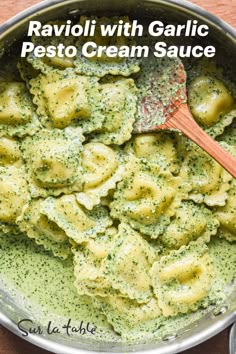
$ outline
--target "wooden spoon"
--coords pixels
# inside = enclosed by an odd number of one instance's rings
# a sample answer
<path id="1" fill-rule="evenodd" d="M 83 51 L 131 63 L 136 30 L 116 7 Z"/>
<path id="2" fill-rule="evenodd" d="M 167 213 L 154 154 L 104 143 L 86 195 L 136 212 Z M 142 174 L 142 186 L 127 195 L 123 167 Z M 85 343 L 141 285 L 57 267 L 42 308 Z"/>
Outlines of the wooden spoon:
<path id="1" fill-rule="evenodd" d="M 178 59 L 167 58 L 159 59 L 150 59 L 144 63 L 140 76 L 137 80 L 137 84 L 140 89 L 139 105 L 138 116 L 134 126 L 134 133 L 154 132 L 161 129 L 176 129 L 180 131 L 209 154 L 214 159 L 220 164 L 236 179 L 236 159 L 224 149 L 219 144 L 203 131 L 193 118 L 187 104 L 186 85 L 186 74 L 182 62 Z"/>

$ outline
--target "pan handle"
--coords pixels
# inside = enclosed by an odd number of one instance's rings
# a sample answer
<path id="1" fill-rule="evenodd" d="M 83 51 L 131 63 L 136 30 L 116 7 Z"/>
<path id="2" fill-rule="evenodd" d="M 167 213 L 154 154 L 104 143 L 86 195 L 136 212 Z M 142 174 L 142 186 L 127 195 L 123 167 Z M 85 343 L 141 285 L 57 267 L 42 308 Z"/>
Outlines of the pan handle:
<path id="1" fill-rule="evenodd" d="M 231 327 L 229 337 L 229 354 L 236 354 L 236 321 Z"/>

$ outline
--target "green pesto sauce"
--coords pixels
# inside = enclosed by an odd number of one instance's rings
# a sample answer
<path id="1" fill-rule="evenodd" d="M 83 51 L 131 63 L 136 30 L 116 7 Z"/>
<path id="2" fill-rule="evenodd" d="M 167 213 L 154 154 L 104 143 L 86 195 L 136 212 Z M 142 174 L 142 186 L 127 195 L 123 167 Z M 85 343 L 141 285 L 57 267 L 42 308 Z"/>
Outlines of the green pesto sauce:
<path id="1" fill-rule="evenodd" d="M 29 314 L 26 318 L 32 319 L 36 325 L 47 325 L 48 321 L 53 321 L 54 324 L 60 327 L 71 319 L 74 326 L 81 321 L 88 322 L 97 327 L 96 332 L 92 339 L 107 341 L 121 341 L 121 337 L 115 334 L 103 315 L 92 306 L 89 297 L 78 295 L 73 285 L 74 280 L 72 259 L 62 261 L 58 258 L 53 257 L 50 253 L 45 251 L 31 240 L 22 235 L 14 236 L 5 235 L 0 237 L 0 281 L 5 282 L 5 288 L 13 300 Z M 192 323 L 200 318 L 206 310 L 199 310 L 196 312 L 185 315 L 181 315 L 168 319 L 160 318 L 145 325 L 137 330 L 131 330 L 123 335 L 123 341 L 136 343 L 140 340 L 146 341 L 151 339 L 158 338 L 168 334 L 173 334 L 173 327 L 175 333 L 180 329 Z M 231 283 L 236 273 L 236 243 L 231 244 L 224 240 L 215 238 L 210 244 L 210 253 L 213 258 L 217 278 L 223 290 L 227 285 Z M 78 339 L 78 334 L 74 334 L 69 340 Z M 227 290 L 228 295 L 231 290 Z M 24 300 L 23 306 L 22 299 Z"/>
<path id="2" fill-rule="evenodd" d="M 103 336 L 102 329 L 109 331 L 111 339 L 114 335 L 110 326 L 100 311 L 93 308 L 89 297 L 82 296 L 78 295 L 74 286 L 73 263 L 71 258 L 65 261 L 60 260 L 59 258 L 53 257 L 51 253 L 46 251 L 22 234 L 21 234 L 16 236 L 5 236 L 7 235 L 0 236 L 0 280 L 6 285 L 3 289 L 7 291 L 14 300 L 17 305 L 21 306 L 22 297 L 24 301 L 23 305 L 26 312 L 29 312 L 29 316 L 25 317 L 33 320 L 35 324 L 45 326 L 51 321 L 57 326 L 61 326 L 67 323 L 68 319 L 72 319 L 73 323 L 82 321 L 89 322 L 95 326 L 100 327 L 96 331 L 96 339 Z"/>

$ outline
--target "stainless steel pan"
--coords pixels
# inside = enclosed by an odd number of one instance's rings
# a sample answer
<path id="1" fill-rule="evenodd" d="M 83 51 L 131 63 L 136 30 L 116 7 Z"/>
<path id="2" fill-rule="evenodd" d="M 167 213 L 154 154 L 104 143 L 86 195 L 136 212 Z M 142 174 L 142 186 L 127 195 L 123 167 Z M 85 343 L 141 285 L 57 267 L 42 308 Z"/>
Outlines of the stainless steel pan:
<path id="1" fill-rule="evenodd" d="M 219 19 L 197 6 L 182 0 L 127 0 L 123 1 L 115 0 L 53 0 L 45 1 L 26 10 L 0 26 L 0 53 L 3 54 L 6 48 L 25 35 L 29 19 L 37 19 L 43 22 L 54 19 L 65 18 L 69 15 L 74 16 L 82 14 L 129 14 L 134 18 L 144 18 L 155 19 L 161 16 L 163 20 L 183 22 L 190 18 L 197 19 L 206 23 L 210 26 L 211 40 L 216 43 L 218 60 L 226 60 L 228 65 L 235 69 L 236 55 L 236 31 L 231 27 Z M 69 340 L 59 336 L 54 337 L 33 335 L 26 338 L 29 342 L 56 353 L 67 354 L 73 354 L 93 352 L 132 352 L 154 354 L 176 353 L 199 344 L 220 332 L 236 320 L 236 296 L 234 292 L 221 307 L 210 311 L 188 328 L 184 328 L 177 333 L 173 332 L 158 342 L 138 343 L 131 346 L 114 343 L 101 342 L 97 343 L 91 340 Z M 18 318 L 30 318 L 30 313 L 15 303 L 3 289 L 0 278 L 0 323 L 14 333 L 20 336 L 21 334 L 17 326 Z M 236 325 L 231 327 L 230 342 L 230 354 L 236 354 Z"/>

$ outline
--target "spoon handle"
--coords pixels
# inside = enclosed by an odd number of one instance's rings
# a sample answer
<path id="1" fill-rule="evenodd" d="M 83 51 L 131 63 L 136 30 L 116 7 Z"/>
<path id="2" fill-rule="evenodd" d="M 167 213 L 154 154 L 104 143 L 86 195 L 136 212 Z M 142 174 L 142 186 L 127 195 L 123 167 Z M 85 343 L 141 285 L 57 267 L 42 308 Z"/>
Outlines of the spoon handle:
<path id="1" fill-rule="evenodd" d="M 201 129 L 192 117 L 192 116 L 186 103 L 179 108 L 179 110 L 172 117 L 165 122 L 165 127 L 170 128 L 178 129 L 186 136 L 194 142 L 204 150 L 214 159 L 221 165 L 236 179 L 236 159 L 224 149 L 220 145 Z"/>

